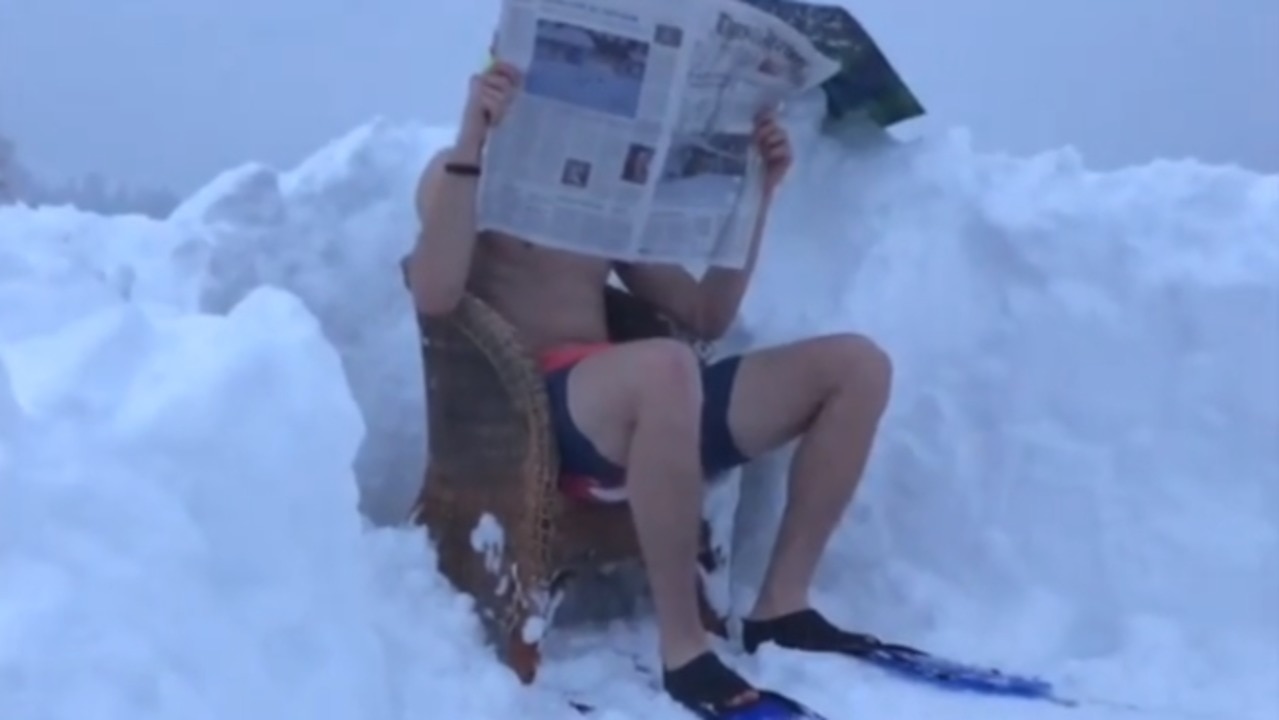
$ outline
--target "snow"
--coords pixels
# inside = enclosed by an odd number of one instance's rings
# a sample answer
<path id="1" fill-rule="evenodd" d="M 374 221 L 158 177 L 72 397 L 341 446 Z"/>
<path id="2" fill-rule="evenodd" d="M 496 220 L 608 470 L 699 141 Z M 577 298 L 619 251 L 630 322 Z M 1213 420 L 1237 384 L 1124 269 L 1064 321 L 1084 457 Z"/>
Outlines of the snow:
<path id="1" fill-rule="evenodd" d="M 1079 711 L 933 691 L 848 663 L 767 649 L 757 657 L 727 656 L 750 676 L 796 694 L 837 718 L 1121 718 L 1133 704 L 1146 716 L 1265 720 L 1279 713 L 1279 182 L 1235 168 L 1164 162 L 1107 173 L 1090 172 L 1069 149 L 1026 158 L 978 154 L 958 131 L 905 146 L 841 146 L 795 122 L 801 158 L 781 198 L 742 321 L 725 347 L 767 344 L 817 332 L 856 329 L 877 337 L 896 358 L 896 392 L 864 487 L 819 575 L 818 606 L 861 629 L 1056 679 L 1073 695 L 1097 700 Z M 609 718 L 682 718 L 633 668 L 653 664 L 654 631 L 646 613 L 551 631 L 543 677 L 525 689 L 486 650 L 469 603 L 436 574 L 433 549 L 403 521 L 424 467 L 425 411 L 415 328 L 397 264 L 415 236 L 410 196 L 419 167 L 450 130 L 376 121 L 352 131 L 288 172 L 250 164 L 217 177 L 166 220 L 0 207 L 0 713 L 8 720 L 356 719 L 567 717 L 560 695 L 576 689 L 610 701 Z M 775 524 L 785 452 L 743 472 L 729 601 L 747 605 Z M 476 541 L 490 546 L 501 531 L 477 527 Z"/>
<path id="2" fill-rule="evenodd" d="M 489 573 L 498 573 L 500 566 L 501 557 L 505 550 L 505 533 L 503 528 L 492 515 L 485 513 L 481 517 L 472 531 L 470 538 L 471 547 L 475 552 L 484 554 L 485 568 Z"/>

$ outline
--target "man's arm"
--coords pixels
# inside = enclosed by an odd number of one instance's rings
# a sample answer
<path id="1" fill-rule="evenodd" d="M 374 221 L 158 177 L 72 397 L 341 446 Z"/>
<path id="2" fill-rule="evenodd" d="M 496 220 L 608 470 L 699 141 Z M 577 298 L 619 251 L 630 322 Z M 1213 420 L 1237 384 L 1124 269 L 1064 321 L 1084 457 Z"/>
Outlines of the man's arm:
<path id="1" fill-rule="evenodd" d="M 476 240 L 476 201 L 477 177 L 445 172 L 445 164 L 458 163 L 478 166 L 480 157 L 479 143 L 458 142 L 454 147 L 436 154 L 423 172 L 417 188 L 416 205 L 421 229 L 409 261 L 409 283 L 418 312 L 432 316 L 446 315 L 454 309 L 464 293 Z"/>
<path id="2" fill-rule="evenodd" d="M 472 79 L 457 139 L 452 146 L 433 157 L 419 180 L 415 201 L 420 224 L 419 235 L 409 261 L 409 284 L 418 312 L 433 316 L 445 315 L 453 311 L 464 293 L 469 274 L 477 235 L 476 210 L 478 175 L 482 152 L 489 128 L 500 121 L 520 81 L 520 72 L 513 66 L 500 60 Z M 449 172 L 449 165 L 458 166 L 459 172 Z"/>
<path id="3" fill-rule="evenodd" d="M 619 277 L 630 292 L 639 298 L 648 301 L 695 334 L 701 340 L 710 341 L 720 338 L 735 321 L 755 266 L 771 202 L 771 192 L 764 199 L 751 237 L 745 265 L 740 269 L 712 267 L 699 280 L 681 266 L 668 264 L 619 264 L 616 269 Z"/>

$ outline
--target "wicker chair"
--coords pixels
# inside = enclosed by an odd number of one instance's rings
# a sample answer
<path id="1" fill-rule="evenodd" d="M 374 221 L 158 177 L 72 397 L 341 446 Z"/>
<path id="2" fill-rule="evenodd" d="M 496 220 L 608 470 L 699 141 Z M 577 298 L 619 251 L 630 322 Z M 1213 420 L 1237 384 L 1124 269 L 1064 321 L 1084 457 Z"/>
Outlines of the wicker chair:
<path id="1" fill-rule="evenodd" d="M 502 660 L 527 684 L 534 680 L 540 659 L 539 645 L 570 577 L 621 562 L 641 562 L 637 541 L 627 505 L 580 504 L 557 490 L 559 469 L 544 383 L 531 354 L 519 343 L 512 327 L 484 302 L 468 293 L 454 312 L 443 318 L 419 317 L 428 396 L 429 458 L 424 484 L 413 512 L 414 522 L 425 525 L 436 547 L 440 571 L 459 589 L 472 597 L 488 637 Z M 627 293 L 609 287 L 606 297 L 611 340 L 620 341 L 659 336 L 680 337 L 673 324 Z M 724 636 L 724 620 L 715 613 L 698 584 L 703 623 L 711 632 Z M 704 521 L 699 562 L 710 573 L 723 556 L 709 546 L 710 530 Z"/>

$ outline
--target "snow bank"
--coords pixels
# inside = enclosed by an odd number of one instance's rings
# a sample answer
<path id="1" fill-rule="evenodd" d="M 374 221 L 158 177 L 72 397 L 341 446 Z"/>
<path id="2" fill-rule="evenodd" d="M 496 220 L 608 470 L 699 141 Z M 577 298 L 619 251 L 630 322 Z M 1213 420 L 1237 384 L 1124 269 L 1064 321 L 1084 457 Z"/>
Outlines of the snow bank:
<path id="1" fill-rule="evenodd" d="M 211 251 L 206 276 L 199 289 L 202 308 L 221 313 L 259 285 L 270 284 L 297 294 L 319 318 L 326 334 L 341 354 L 349 383 L 369 427 L 355 465 L 365 491 L 363 511 L 378 522 L 400 522 L 417 491 L 425 461 L 425 413 L 422 369 L 417 349 L 417 329 L 397 265 L 416 239 L 417 224 L 412 197 L 418 174 L 432 151 L 449 137 L 447 132 L 375 122 L 333 142 L 292 171 L 282 173 L 254 164 L 226 172 L 185 202 L 173 213 L 172 224 L 202 238 Z"/>
<path id="2" fill-rule="evenodd" d="M 338 140 L 289 173 L 252 165 L 226 172 L 163 221 L 0 208 L 0 691 L 6 718 L 360 718 L 560 716 L 549 688 L 608 681 L 625 717 L 677 716 L 627 669 L 653 638 L 647 623 L 559 634 L 542 687 L 522 691 L 483 649 L 466 601 L 444 586 L 420 534 L 397 526 L 422 473 L 425 426 L 415 328 L 397 265 L 415 236 L 410 195 L 418 169 L 445 131 L 375 122 Z M 852 151 L 812 137 L 781 205 L 735 343 L 760 345 L 839 328 L 875 335 L 897 359 L 897 391 L 864 489 L 820 575 L 819 604 L 862 628 L 1064 678 L 1079 692 L 1251 720 L 1276 712 L 1279 502 L 1279 179 L 1182 163 L 1091 174 L 1067 151 L 1026 159 L 977 155 L 961 134 L 910 146 Z M 834 664 L 769 652 L 740 664 L 750 674 L 780 682 L 835 715 L 970 716 L 971 704 Z M 784 455 L 746 472 L 734 570 L 741 602 L 747 602 L 770 537 Z M 999 717 L 1049 717 L 1034 705 L 1000 705 Z"/>
<path id="3" fill-rule="evenodd" d="M 839 617 L 957 653 L 1068 676 L 1086 691 L 1230 717 L 1264 717 L 1279 707 L 1279 406 L 1279 177 L 1262 177 L 1236 169 L 1166 162 L 1104 174 L 1089 172 L 1071 150 L 1023 158 L 982 156 L 957 134 L 912 148 L 851 157 L 827 141 L 811 140 L 803 179 L 790 188 L 759 275 L 745 310 L 757 342 L 779 341 L 816 330 L 857 329 L 879 338 L 897 360 L 896 391 L 860 502 L 822 573 L 823 604 Z M 754 583 L 772 535 L 759 528 L 779 521 L 780 488 L 765 477 L 747 483 L 738 539 L 751 548 L 740 584 Z M 849 187 L 846 201 L 814 208 L 804 188 Z M 750 473 L 770 477 L 784 470 L 781 456 Z M 1220 683 L 1232 686 L 1210 702 L 1201 687 Z"/>
<path id="4" fill-rule="evenodd" d="M 366 428 L 333 343 L 297 296 L 269 286 L 255 286 L 220 315 L 200 311 L 198 297 L 220 284 L 196 259 L 215 260 L 219 250 L 187 225 L 10 208 L 0 212 L 0 293 L 5 311 L 0 329 L 0 715 L 6 718 L 406 718 L 438 713 L 467 717 L 505 717 L 514 712 L 515 682 L 482 647 L 468 607 L 433 571 L 434 557 L 416 530 L 374 530 L 360 516 L 353 468 Z M 465 681 L 487 688 L 477 697 L 445 691 Z"/>

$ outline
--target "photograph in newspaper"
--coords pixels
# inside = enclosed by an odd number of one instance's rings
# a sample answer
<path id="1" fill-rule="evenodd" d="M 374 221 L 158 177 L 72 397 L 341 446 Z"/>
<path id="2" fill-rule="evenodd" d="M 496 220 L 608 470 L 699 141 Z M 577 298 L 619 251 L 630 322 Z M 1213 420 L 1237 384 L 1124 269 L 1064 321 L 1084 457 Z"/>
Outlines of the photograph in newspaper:
<path id="1" fill-rule="evenodd" d="M 679 49 L 683 44 L 684 30 L 680 27 L 675 25 L 660 23 L 656 23 L 654 31 L 654 43 L 661 46 L 673 49 Z"/>
<path id="2" fill-rule="evenodd" d="M 729 211 L 737 199 L 748 167 L 749 154 L 753 145 L 753 135 L 749 133 L 700 132 L 673 137 L 666 158 L 653 198 L 654 203 L 666 206 L 681 206 Z"/>
<path id="3" fill-rule="evenodd" d="M 649 181 L 651 165 L 656 153 L 656 149 L 649 145 L 638 143 L 631 143 L 628 147 L 620 179 L 625 182 L 637 185 L 647 185 Z"/>
<path id="4" fill-rule="evenodd" d="M 648 59 L 649 43 L 570 23 L 540 19 L 537 23 L 532 58 L 525 73 L 524 90 L 528 94 L 607 114 L 633 119 L 638 113 Z"/>
<path id="5" fill-rule="evenodd" d="M 590 162 L 582 159 L 570 157 L 565 160 L 561 169 L 561 183 L 566 186 L 578 188 L 585 188 L 589 186 L 592 167 Z"/>

